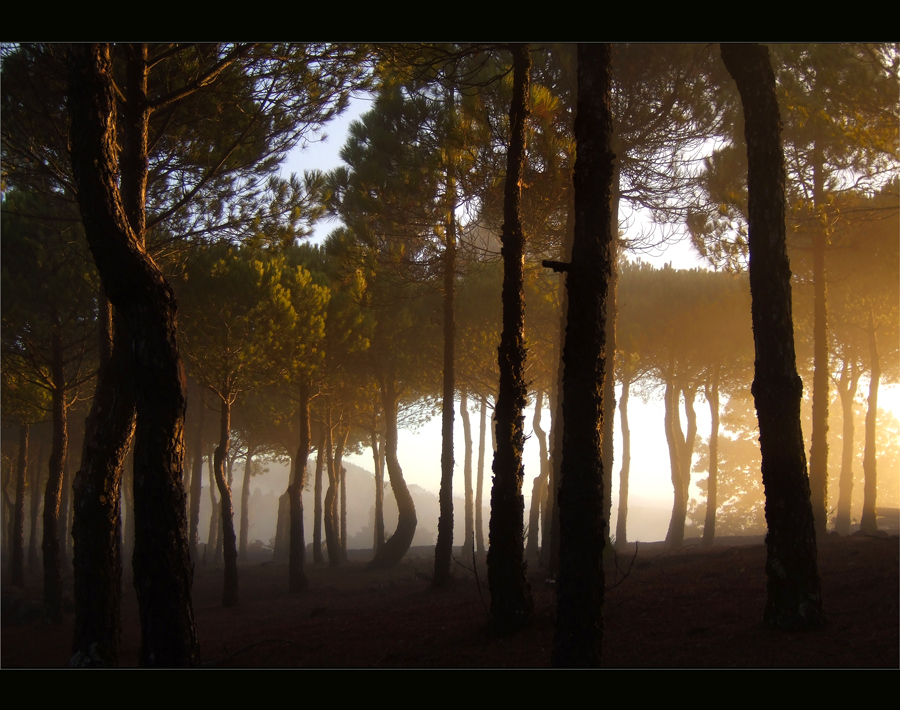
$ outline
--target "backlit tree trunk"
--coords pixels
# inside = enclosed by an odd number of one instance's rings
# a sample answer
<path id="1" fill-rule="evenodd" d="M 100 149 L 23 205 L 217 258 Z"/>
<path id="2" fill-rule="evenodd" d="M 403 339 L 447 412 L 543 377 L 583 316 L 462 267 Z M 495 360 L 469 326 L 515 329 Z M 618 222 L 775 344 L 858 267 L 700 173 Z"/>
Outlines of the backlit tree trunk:
<path id="1" fill-rule="evenodd" d="M 464 440 L 464 463 L 465 513 L 465 530 L 463 546 L 463 557 L 471 557 L 474 547 L 474 507 L 472 477 L 472 438 L 470 417 L 468 409 L 468 394 L 466 388 L 461 390 L 460 413 L 463 426 Z"/>
<path id="2" fill-rule="evenodd" d="M 627 519 L 630 465 L 630 430 L 628 420 L 628 406 L 631 380 L 625 371 L 623 375 L 623 385 L 622 394 L 619 404 L 622 433 L 622 460 L 621 464 L 618 508 L 616 532 L 616 546 L 627 544 Z"/>
<path id="3" fill-rule="evenodd" d="M 20 431 L 16 483 L 16 494 L 13 519 L 13 530 L 11 544 L 10 582 L 13 586 L 24 587 L 24 525 L 29 435 L 29 424 L 20 424 L 19 431 Z"/>
<path id="4" fill-rule="evenodd" d="M 563 360 L 565 365 L 563 398 L 564 428 L 559 502 L 560 516 L 560 566 L 557 591 L 557 627 L 552 661 L 555 666 L 599 666 L 603 627 L 604 573 L 602 555 L 607 536 L 603 499 L 604 483 L 603 428 L 605 379 L 607 375 L 606 338 L 607 297 L 612 273 L 612 224 L 610 194 L 613 172 L 610 59 L 610 45 L 578 45 L 578 96 L 575 126 L 577 157 L 573 174 L 575 195 L 575 239 L 567 280 L 569 303 Z"/>
<path id="5" fill-rule="evenodd" d="M 524 236 L 521 220 L 521 194 L 525 157 L 526 123 L 529 111 L 530 57 L 528 45 L 512 45 L 513 65 L 513 95 L 510 107 L 510 141 L 508 150 L 504 200 L 504 221 L 501 240 L 504 275 L 502 288 L 503 322 L 498 360 L 500 379 L 495 415 L 497 442 L 493 465 L 494 479 L 491 495 L 490 543 L 487 560 L 489 585 L 491 593 L 491 617 L 494 631 L 502 635 L 517 630 L 530 621 L 534 609 L 524 561 L 524 502 L 522 491 L 524 472 L 522 461 L 524 442 L 524 410 L 527 392 L 524 374 L 526 353 L 524 333 Z"/>
<path id="6" fill-rule="evenodd" d="M 55 624 L 62 623 L 62 578 L 60 540 L 58 523 L 60 511 L 60 503 L 64 474 L 67 464 L 68 428 L 62 343 L 58 328 L 54 328 L 52 335 L 52 378 L 54 385 L 52 393 L 53 441 L 50 458 L 49 473 L 44 496 L 42 550 L 43 556 L 44 588 L 44 606 L 45 620 Z"/>
<path id="7" fill-rule="evenodd" d="M 324 565 L 324 557 L 322 546 L 323 500 L 322 496 L 323 474 L 329 454 L 329 445 L 328 423 L 323 427 L 317 453 L 314 487 L 314 519 L 313 542 L 313 560 L 316 565 Z"/>
<path id="8" fill-rule="evenodd" d="M 743 107 L 748 158 L 749 230 L 749 270 L 755 350 L 755 375 L 752 389 L 758 416 L 763 482 L 766 496 L 767 600 L 763 620 L 772 627 L 783 629 L 806 629 L 820 626 L 823 621 L 821 592 L 817 564 L 817 549 L 800 417 L 802 383 L 796 369 L 792 316 L 790 271 L 785 242 L 785 172 L 781 136 L 781 124 L 774 77 L 767 49 L 759 45 L 722 44 L 721 53 L 726 67 L 738 85 Z"/>
<path id="9" fill-rule="evenodd" d="M 293 477 L 288 491 L 290 499 L 290 552 L 289 575 L 289 591 L 298 592 L 306 590 L 308 583 L 305 573 L 305 539 L 303 525 L 303 512 L 302 491 L 306 482 L 310 443 L 310 429 L 309 408 L 310 390 L 309 383 L 304 381 L 299 388 L 299 402 L 300 416 L 299 421 L 300 439 L 293 463 Z"/>
<path id="10" fill-rule="evenodd" d="M 842 439 L 842 458 L 839 482 L 839 498 L 837 510 L 835 529 L 839 535 L 849 535 L 851 520 L 851 510 L 853 483 L 853 466 L 855 430 L 853 412 L 853 405 L 860 376 L 860 370 L 857 358 L 851 354 L 852 364 L 848 365 L 847 359 L 845 358 L 838 388 L 841 399 L 843 416 Z"/>
<path id="11" fill-rule="evenodd" d="M 865 429 L 865 446 L 863 467 L 864 471 L 864 494 L 861 524 L 861 531 L 866 534 L 876 534 L 877 528 L 876 496 L 877 492 L 876 448 L 877 404 L 881 371 L 876 332 L 873 314 L 870 308 L 868 320 L 868 334 L 870 362 L 870 381 L 867 406 Z"/>
<path id="12" fill-rule="evenodd" d="M 539 444 L 539 470 L 533 481 L 531 507 L 530 506 L 528 532 L 526 546 L 526 561 L 531 562 L 539 562 L 540 519 L 541 505 L 547 484 L 548 471 L 546 433 L 541 427 L 541 415 L 543 407 L 544 391 L 539 389 L 536 394 L 535 409 L 532 425 Z"/>
<path id="13" fill-rule="evenodd" d="M 485 553 L 485 548 L 483 530 L 483 491 L 487 420 L 486 414 L 487 408 L 487 400 L 486 396 L 481 396 L 480 411 L 480 423 L 479 446 L 478 462 L 476 476 L 475 501 L 475 526 L 476 548 L 478 553 Z"/>
<path id="14" fill-rule="evenodd" d="M 220 494 L 221 530 L 225 562 L 223 601 L 224 606 L 235 606 L 238 602 L 238 575 L 237 562 L 238 556 L 236 535 L 235 534 L 232 495 L 229 483 L 226 479 L 226 463 L 229 463 L 230 435 L 230 414 L 231 408 L 230 395 L 226 392 L 226 397 L 221 400 L 220 440 L 215 452 L 214 467 L 216 482 Z"/>
<path id="15" fill-rule="evenodd" d="M 72 125 L 71 154 L 82 217 L 89 244 L 109 300 L 125 321 L 134 360 L 133 367 L 137 416 L 134 461 L 135 503 L 135 536 L 134 573 L 142 626 L 141 664 L 147 665 L 195 665 L 199 658 L 191 604 L 192 569 L 189 555 L 184 491 L 182 485 L 185 400 L 184 373 L 175 338 L 175 301 L 171 289 L 126 219 L 116 181 L 115 102 L 108 45 L 73 45 L 70 51 L 70 86 L 69 105 Z"/>
<path id="16" fill-rule="evenodd" d="M 710 382 L 706 384 L 705 394 L 709 407 L 711 419 L 711 430 L 709 442 L 709 474 L 707 486 L 707 506 L 702 541 L 703 545 L 712 545 L 715 537 L 715 532 L 717 501 L 718 455 L 719 421 L 719 374 L 720 366 L 716 363 Z"/>

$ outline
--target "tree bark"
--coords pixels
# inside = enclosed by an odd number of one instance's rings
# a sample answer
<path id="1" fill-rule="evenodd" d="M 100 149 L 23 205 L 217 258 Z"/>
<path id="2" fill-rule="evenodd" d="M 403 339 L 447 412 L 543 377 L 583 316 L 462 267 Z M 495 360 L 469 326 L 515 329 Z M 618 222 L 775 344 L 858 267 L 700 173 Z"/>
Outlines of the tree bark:
<path id="1" fill-rule="evenodd" d="M 244 475 L 242 480 L 241 499 L 241 514 L 238 555 L 246 557 L 248 544 L 249 530 L 249 517 L 250 483 L 252 466 L 253 450 L 252 445 L 248 444 L 248 448 L 245 460 L 244 471 Z"/>
<path id="2" fill-rule="evenodd" d="M 220 518 L 219 511 L 219 507 L 215 492 L 217 487 L 215 479 L 214 467 L 213 463 L 214 457 L 214 449 L 211 450 L 207 458 L 210 500 L 211 505 L 210 520 L 208 532 L 207 543 L 204 553 L 203 560 L 204 566 L 208 560 L 210 564 L 214 564 L 214 553 L 219 531 L 219 524 Z"/>
<path id="3" fill-rule="evenodd" d="M 774 77 L 767 50 L 759 45 L 722 44 L 721 53 L 726 67 L 738 85 L 743 107 L 748 158 L 749 230 L 749 269 L 755 349 L 755 374 L 752 390 L 758 414 L 763 482 L 766 496 L 767 596 L 764 618 L 766 625 L 782 629 L 809 629 L 823 624 L 822 600 L 817 564 L 817 548 L 800 417 L 802 383 L 797 373 L 793 333 L 790 273 L 785 241 L 785 172 L 781 136 L 781 124 Z"/>
<path id="4" fill-rule="evenodd" d="M 545 531 L 540 530 L 541 512 L 541 504 L 546 490 L 549 465 L 547 461 L 547 438 L 546 433 L 541 427 L 541 414 L 543 407 L 544 393 L 540 388 L 536 393 L 535 410 L 532 425 L 539 444 L 539 471 L 533 482 L 532 498 L 529 516 L 528 532 L 526 546 L 526 561 L 538 563 L 540 555 L 539 545 L 540 533 Z"/>
<path id="5" fill-rule="evenodd" d="M 299 419 L 300 439 L 293 465 L 293 478 L 288 491 L 290 498 L 290 543 L 289 592 L 301 592 L 309 586 L 305 571 L 305 539 L 303 525 L 303 512 L 302 491 L 306 482 L 310 443 L 310 427 L 309 408 L 310 390 L 309 383 L 304 381 L 300 386 L 299 391 L 300 396 L 299 403 L 300 414 Z"/>
<path id="6" fill-rule="evenodd" d="M 620 480 L 616 535 L 615 541 L 617 546 L 624 546 L 627 542 L 627 520 L 630 466 L 630 431 L 628 419 L 628 407 L 631 379 L 626 370 L 623 374 L 623 385 L 622 394 L 619 404 L 622 433 L 622 461 L 620 471 Z"/>
<path id="7" fill-rule="evenodd" d="M 526 123 L 529 111 L 531 59 L 528 45 L 513 45 L 509 48 L 513 56 L 513 95 L 510 107 L 510 141 L 508 150 L 504 200 L 504 221 L 501 238 L 504 275 L 502 288 L 503 322 L 498 359 L 500 378 L 495 415 L 497 442 L 493 465 L 494 479 L 491 495 L 490 543 L 487 559 L 489 588 L 491 592 L 491 620 L 495 632 L 504 635 L 521 628 L 531 620 L 533 609 L 530 587 L 527 581 L 523 546 L 524 518 L 523 480 L 524 414 L 527 392 L 524 376 L 526 353 L 524 333 L 524 236 L 521 220 L 521 195 L 525 158 Z"/>
<path id="8" fill-rule="evenodd" d="M 394 533 L 375 555 L 368 567 L 373 569 L 390 567 L 398 564 L 408 550 L 415 534 L 417 520 L 414 502 L 403 477 L 397 454 L 398 426 L 398 409 L 399 395 L 391 378 L 381 377 L 382 404 L 385 418 L 385 456 L 389 477 L 398 508 L 398 524 Z"/>
<path id="9" fill-rule="evenodd" d="M 478 463 L 476 477 L 475 500 L 475 528 L 476 548 L 478 553 L 485 553 L 485 548 L 483 530 L 483 491 L 487 419 L 486 415 L 487 407 L 487 398 L 482 395 L 480 399 L 480 426 Z"/>
<path id="10" fill-rule="evenodd" d="M 44 580 L 44 606 L 45 620 L 49 623 L 58 624 L 63 622 L 60 537 L 58 523 L 59 519 L 61 495 L 65 469 L 67 465 L 68 429 L 62 342 L 58 327 L 54 327 L 52 334 L 52 350 L 51 375 L 54 386 L 52 394 L 53 440 L 50 458 L 49 472 L 44 499 L 42 548 Z"/>
<path id="11" fill-rule="evenodd" d="M 121 539 L 122 535 L 121 493 L 124 462 L 135 431 L 135 404 L 132 387 L 131 362 L 124 325 L 116 326 L 112 351 L 101 368 L 90 413 L 87 419 L 80 468 L 75 477 L 74 491 L 75 615 L 72 666 L 117 666 L 121 631 L 120 616 L 122 561 Z"/>
<path id="12" fill-rule="evenodd" d="M 575 195 L 575 238 L 567 282 L 569 308 L 563 357 L 565 367 L 563 397 L 564 430 L 559 495 L 560 521 L 560 567 L 557 592 L 557 627 L 552 661 L 555 666 L 599 666 L 603 627 L 602 613 L 604 593 L 603 551 L 607 537 L 603 498 L 604 485 L 603 424 L 606 369 L 607 301 L 612 271 L 612 221 L 610 195 L 613 172 L 610 58 L 609 44 L 578 46 L 578 94 L 575 130 L 577 157 L 573 176 Z"/>
<path id="13" fill-rule="evenodd" d="M 686 501 L 684 496 L 683 473 L 681 469 L 682 463 L 678 438 L 681 433 L 680 426 L 678 422 L 679 390 L 674 381 L 674 364 L 670 363 L 668 378 L 666 382 L 665 399 L 665 430 L 670 460 L 671 477 L 674 493 L 673 508 L 666 537 L 666 542 L 670 548 L 675 549 L 682 547 L 684 536 Z"/>
<path id="14" fill-rule="evenodd" d="M 237 561 L 238 557 L 237 542 L 234 527 L 234 520 L 232 494 L 229 482 L 226 478 L 226 463 L 229 463 L 230 435 L 230 413 L 231 409 L 230 394 L 226 393 L 221 403 L 220 440 L 215 452 L 214 467 L 216 482 L 220 496 L 219 503 L 221 515 L 221 530 L 225 565 L 224 578 L 223 605 L 227 607 L 238 605 L 238 574 Z"/>
<path id="15" fill-rule="evenodd" d="M 371 442 L 375 472 L 375 505 L 374 538 L 373 550 L 376 554 L 384 544 L 385 540 L 383 499 L 384 499 L 384 477 L 383 458 L 380 452 L 378 441 L 378 434 L 377 429 L 373 427 L 371 434 Z"/>
<path id="16" fill-rule="evenodd" d="M 317 454 L 314 487 L 314 520 L 313 543 L 313 560 L 316 565 L 324 565 L 324 558 L 322 546 L 323 501 L 322 497 L 323 477 L 323 472 L 327 460 L 329 456 L 330 446 L 329 442 L 330 438 L 328 431 L 330 425 L 326 424 L 323 428 Z"/>
<path id="17" fill-rule="evenodd" d="M 719 381 L 720 367 L 718 363 L 714 367 L 711 381 L 706 384 L 705 394 L 709 407 L 711 419 L 711 430 L 709 442 L 709 474 L 707 486 L 707 504 L 702 541 L 703 545 L 712 545 L 715 538 L 715 530 L 717 506 L 718 452 L 718 444 L 720 423 L 719 418 Z"/>
<path id="18" fill-rule="evenodd" d="M 195 415 L 193 454 L 193 467 L 191 479 L 191 488 L 189 512 L 189 543 L 191 558 L 195 563 L 198 559 L 200 506 L 202 493 L 203 448 L 204 446 L 203 435 L 206 407 L 201 395 L 200 386 L 194 385 L 196 416 Z"/>
<path id="19" fill-rule="evenodd" d="M 868 318 L 868 334 L 870 363 L 870 382 L 868 396 L 865 429 L 865 446 L 863 466 L 864 472 L 864 495 L 861 522 L 861 532 L 872 536 L 878 531 L 877 522 L 876 497 L 877 491 L 876 448 L 877 402 L 881 371 L 879 354 L 877 344 L 877 336 L 871 307 Z"/>
<path id="20" fill-rule="evenodd" d="M 465 517 L 463 552 L 463 558 L 472 557 L 475 542 L 474 533 L 474 507 L 472 479 L 472 437 L 470 417 L 468 409 L 468 393 L 465 387 L 461 390 L 460 409 L 460 415 L 463 426 L 464 440 L 464 467 L 465 509 L 464 513 Z"/>
<path id="21" fill-rule="evenodd" d="M 860 369 L 854 352 L 849 356 L 853 363 L 848 366 L 848 359 L 845 357 L 838 389 L 841 399 L 843 416 L 842 435 L 842 458 L 839 482 L 839 497 L 836 517 L 835 530 L 838 534 L 846 536 L 850 534 L 852 493 L 853 489 L 853 468 L 855 431 L 853 406 L 860 376 Z"/>

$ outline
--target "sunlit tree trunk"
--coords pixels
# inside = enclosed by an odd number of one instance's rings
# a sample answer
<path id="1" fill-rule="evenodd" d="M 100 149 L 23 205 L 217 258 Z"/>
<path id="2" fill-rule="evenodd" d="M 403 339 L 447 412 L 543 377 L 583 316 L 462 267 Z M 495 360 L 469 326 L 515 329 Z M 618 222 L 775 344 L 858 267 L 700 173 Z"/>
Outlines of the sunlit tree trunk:
<path id="1" fill-rule="evenodd" d="M 865 446 L 863 466 L 864 472 L 864 494 L 861 524 L 861 532 L 871 535 L 877 532 L 876 496 L 877 492 L 876 448 L 877 404 L 881 372 L 880 359 L 877 343 L 877 337 L 873 314 L 870 307 L 868 318 L 868 333 L 870 364 L 870 378 L 865 427 Z"/>
<path id="2" fill-rule="evenodd" d="M 711 379 L 705 386 L 705 394 L 709 407 L 711 419 L 711 430 L 709 442 L 709 474 L 707 486 L 707 506 L 702 541 L 703 545 L 712 545 L 715 538 L 715 531 L 717 504 L 718 454 L 719 424 L 719 373 L 720 367 L 718 362 L 714 367 Z"/>
<path id="3" fill-rule="evenodd" d="M 853 406 L 861 372 L 854 352 L 849 357 L 845 357 L 838 387 L 841 400 L 843 417 L 842 436 L 842 458 L 839 485 L 839 498 L 836 517 L 835 530 L 840 535 L 849 535 L 851 520 L 851 509 L 853 485 L 853 465 L 855 442 L 855 431 Z M 848 359 L 853 362 L 848 364 Z"/>
<path id="4" fill-rule="evenodd" d="M 475 532 L 477 553 L 485 553 L 485 548 L 483 530 L 483 494 L 484 472 L 486 441 L 487 418 L 486 414 L 487 408 L 487 398 L 482 395 L 480 399 L 480 425 L 478 462 L 476 476 L 475 503 Z"/>

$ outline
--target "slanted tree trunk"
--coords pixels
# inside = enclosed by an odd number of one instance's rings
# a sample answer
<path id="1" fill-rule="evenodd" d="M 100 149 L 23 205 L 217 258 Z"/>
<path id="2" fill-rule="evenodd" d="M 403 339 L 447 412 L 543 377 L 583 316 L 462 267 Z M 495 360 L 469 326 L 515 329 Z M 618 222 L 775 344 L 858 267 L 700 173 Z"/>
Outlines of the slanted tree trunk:
<path id="1" fill-rule="evenodd" d="M 678 437 L 681 432 L 677 414 L 679 403 L 679 390 L 674 381 L 674 364 L 670 362 L 669 375 L 666 382 L 665 399 L 665 429 L 670 461 L 671 477 L 674 493 L 673 508 L 666 537 L 666 542 L 672 550 L 682 546 L 684 534 L 686 503 L 684 496 L 683 473 L 681 469 L 682 458 L 679 454 Z"/>
<path id="2" fill-rule="evenodd" d="M 624 546 L 627 542 L 627 520 L 630 466 L 630 429 L 628 419 L 628 406 L 630 391 L 631 378 L 626 367 L 623 371 L 623 385 L 622 394 L 619 404 L 622 433 L 622 460 L 620 472 L 620 480 L 616 535 L 616 546 Z"/>
<path id="3" fill-rule="evenodd" d="M 19 439 L 18 462 L 16 478 L 16 495 L 14 508 L 11 547 L 10 583 L 15 586 L 24 587 L 24 526 L 29 436 L 29 424 L 19 424 Z"/>
<path id="4" fill-rule="evenodd" d="M 521 190 L 523 179 L 531 63 L 529 45 L 513 45 L 509 48 L 513 56 L 513 95 L 510 107 L 510 141 L 508 149 L 504 199 L 504 221 L 501 238 L 504 273 L 502 289 L 503 322 L 498 360 L 500 379 L 495 415 L 497 442 L 493 465 L 494 480 L 491 495 L 490 546 L 487 557 L 489 586 L 491 593 L 491 621 L 496 634 L 504 635 L 523 627 L 533 616 L 533 603 L 524 560 L 524 499 L 522 493 L 524 473 L 522 458 L 524 443 L 524 410 L 527 394 L 524 372 L 526 353 L 524 333 L 524 234 L 521 221 Z"/>
<path id="5" fill-rule="evenodd" d="M 327 552 L 330 566 L 334 567 L 339 565 L 341 560 L 339 533 L 339 524 L 337 518 L 337 504 L 336 497 L 338 493 L 338 468 L 340 464 L 335 461 L 335 443 L 333 435 L 332 411 L 329 403 L 326 423 L 327 437 L 326 443 L 328 455 L 326 464 L 329 484 L 326 492 L 324 504 L 324 522 Z"/>
<path id="6" fill-rule="evenodd" d="M 236 534 L 235 536 L 232 494 L 229 482 L 226 478 L 226 462 L 233 464 L 229 460 L 230 438 L 230 422 L 231 400 L 230 393 L 226 393 L 221 405 L 220 440 L 215 452 L 214 467 L 215 476 L 220 496 L 221 530 L 223 541 L 225 570 L 224 575 L 223 605 L 227 607 L 238 605 L 238 573 L 237 562 L 238 556 Z"/>
<path id="7" fill-rule="evenodd" d="M 207 542 L 203 558 L 203 564 L 214 564 L 214 554 L 219 532 L 219 524 L 220 518 L 218 501 L 216 497 L 216 486 L 213 461 L 214 459 L 214 449 L 212 449 L 207 457 L 207 462 L 211 508 Z"/>
<path id="8" fill-rule="evenodd" d="M 613 172 L 610 59 L 610 45 L 578 45 L 578 96 L 575 129 L 577 157 L 573 175 L 575 194 L 575 240 L 567 281 L 569 296 L 566 336 L 563 358 L 565 365 L 563 398 L 564 434 L 559 495 L 560 521 L 560 565 L 557 592 L 557 626 L 552 661 L 555 666 L 599 666 L 603 627 L 604 576 L 602 555 L 607 537 L 604 516 L 604 461 L 603 442 L 604 397 L 606 372 L 607 299 L 612 272 L 612 221 L 610 195 Z"/>
<path id="9" fill-rule="evenodd" d="M 755 374 L 752 390 L 758 415 L 762 474 L 766 497 L 767 599 L 763 620 L 767 625 L 781 629 L 809 629 L 823 624 L 822 598 L 817 565 L 817 549 L 800 417 L 802 383 L 796 369 L 792 316 L 790 270 L 785 241 L 785 172 L 775 80 L 766 47 L 758 45 L 723 44 L 720 51 L 726 67 L 738 85 L 743 107 L 748 158 L 749 232 L 749 271 L 755 351 Z"/>
<path id="10" fill-rule="evenodd" d="M 835 529 L 838 534 L 846 536 L 850 534 L 852 496 L 853 486 L 853 468 L 855 429 L 853 411 L 853 406 L 861 372 L 854 352 L 849 357 L 845 357 L 838 387 L 842 405 L 843 420 L 842 433 L 842 458 L 839 485 L 839 498 L 837 510 Z M 847 363 L 849 358 L 853 364 Z"/>
<path id="11" fill-rule="evenodd" d="M 394 533 L 375 555 L 368 567 L 373 569 L 390 567 L 398 564 L 408 550 L 415 534 L 417 520 L 414 502 L 403 477 L 397 454 L 399 394 L 391 377 L 381 377 L 382 405 L 385 418 L 385 458 L 392 489 L 398 506 L 398 524 Z"/>
<path id="12" fill-rule="evenodd" d="M 712 545 L 715 538 L 715 530 L 717 506 L 718 449 L 719 429 L 719 375 L 720 367 L 718 362 L 714 367 L 711 379 L 705 384 L 705 394 L 709 407 L 711 419 L 711 430 L 709 442 L 709 463 L 708 468 L 709 474 L 707 486 L 707 504 L 702 541 L 703 545 Z"/>
<path id="13" fill-rule="evenodd" d="M 480 424 L 479 445 L 478 464 L 476 478 L 475 503 L 475 526 L 476 548 L 478 553 L 485 553 L 485 548 L 483 530 L 483 490 L 487 421 L 486 413 L 487 409 L 487 398 L 482 395 L 480 399 Z"/>
<path id="14" fill-rule="evenodd" d="M 293 476 L 288 491 L 290 499 L 290 552 L 289 575 L 289 591 L 295 593 L 307 589 L 308 581 L 305 574 L 305 539 L 303 525 L 303 511 L 302 492 L 306 482 L 310 443 L 310 426 L 309 409 L 310 389 L 309 382 L 303 381 L 299 389 L 299 404 L 300 414 L 299 419 L 300 439 L 293 463 Z"/>
<path id="15" fill-rule="evenodd" d="M 864 495 L 861 522 L 861 532 L 868 535 L 873 535 L 878 531 L 877 522 L 876 499 L 877 490 L 876 451 L 877 404 L 881 370 L 875 325 L 871 306 L 868 317 L 868 333 L 870 364 L 870 379 L 865 426 L 865 446 L 863 466 L 864 474 Z"/>

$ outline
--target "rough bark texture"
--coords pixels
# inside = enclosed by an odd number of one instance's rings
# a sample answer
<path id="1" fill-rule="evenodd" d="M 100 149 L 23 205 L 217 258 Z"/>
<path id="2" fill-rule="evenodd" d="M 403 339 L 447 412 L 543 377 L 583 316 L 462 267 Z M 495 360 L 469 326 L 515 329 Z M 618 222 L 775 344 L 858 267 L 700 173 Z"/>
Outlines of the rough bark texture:
<path id="1" fill-rule="evenodd" d="M 121 534 L 122 522 L 120 494 L 124 461 L 134 433 L 135 421 L 135 405 L 131 383 L 131 361 L 127 349 L 127 337 L 120 326 L 115 335 L 117 343 L 101 368 L 90 413 L 87 419 L 80 468 L 75 477 L 74 493 L 75 613 L 75 628 L 71 666 L 117 666 L 120 635 L 120 608 L 122 565 Z"/>
<path id="2" fill-rule="evenodd" d="M 433 587 L 445 586 L 450 578 L 453 538 L 453 496 L 452 485 L 454 466 L 454 443 L 453 438 L 455 411 L 455 349 L 456 329 L 455 316 L 456 242 L 455 223 L 456 193 L 454 180 L 451 167 L 448 171 L 447 197 L 446 236 L 443 261 L 444 278 L 443 289 L 443 341 L 442 440 L 441 467 L 441 482 L 439 494 L 440 509 L 434 568 Z M 452 90 L 449 101 L 452 109 Z"/>
<path id="3" fill-rule="evenodd" d="M 309 384 L 305 382 L 300 386 L 299 411 L 299 445 L 293 461 L 293 476 L 288 492 L 290 499 L 290 551 L 289 574 L 289 592 L 301 592 L 307 588 L 308 582 L 305 573 L 305 538 L 303 524 L 303 511 L 302 492 L 306 482 L 310 443 L 310 424 L 309 411 L 310 389 Z"/>
<path id="4" fill-rule="evenodd" d="M 622 459 L 620 471 L 620 479 L 618 509 L 615 541 L 617 546 L 627 544 L 627 519 L 630 466 L 630 429 L 628 419 L 628 406 L 631 380 L 628 376 L 623 374 L 623 383 L 622 394 L 619 404 L 622 433 Z"/>
<path id="5" fill-rule="evenodd" d="M 70 50 L 70 84 L 69 105 L 72 125 L 71 142 L 72 163 L 85 232 L 108 298 L 126 323 L 133 359 L 137 418 L 134 455 L 135 519 L 134 575 L 140 610 L 142 634 L 141 662 L 145 665 L 196 666 L 199 656 L 191 604 L 192 569 L 189 556 L 183 475 L 185 395 L 184 372 L 176 341 L 175 299 L 161 272 L 145 250 L 125 217 L 116 179 L 115 101 L 109 47 L 101 45 L 74 45 Z"/>
<path id="6" fill-rule="evenodd" d="M 567 282 L 569 308 L 563 358 L 565 367 L 563 396 L 564 428 L 559 498 L 560 518 L 560 566 L 557 590 L 557 627 L 552 661 L 555 666 L 599 666 L 603 626 L 602 616 L 604 580 L 602 555 L 607 535 L 603 513 L 604 463 L 602 444 L 606 358 L 606 322 L 608 289 L 612 273 L 612 220 L 609 197 L 613 174 L 610 57 L 610 45 L 578 45 L 578 96 L 575 129 L 577 156 L 574 172 L 575 210 L 575 238 Z"/>
<path id="7" fill-rule="evenodd" d="M 856 357 L 851 354 L 852 365 L 845 358 L 838 388 L 841 400 L 843 417 L 842 436 L 842 458 L 839 482 L 839 497 L 836 516 L 835 531 L 841 535 L 848 535 L 850 531 L 851 519 L 851 509 L 853 485 L 853 467 L 855 430 L 853 414 L 853 405 L 861 372 Z"/>
<path id="8" fill-rule="evenodd" d="M 500 378 L 495 415 L 497 442 L 493 465 L 494 480 L 491 495 L 490 546 L 487 557 L 489 586 L 491 593 L 491 618 L 494 631 L 501 635 L 517 630 L 530 621 L 534 609 L 524 561 L 524 499 L 522 493 L 524 471 L 522 461 L 524 442 L 524 411 L 527 393 L 524 372 L 526 353 L 524 331 L 524 234 L 521 221 L 521 194 L 525 157 L 525 142 L 531 63 L 528 45 L 514 45 L 510 47 L 513 57 L 513 94 L 510 109 L 510 140 L 507 156 L 504 202 L 504 221 L 501 238 L 504 273 L 502 289 L 503 323 L 498 359 Z"/>
<path id="9" fill-rule="evenodd" d="M 763 482 L 766 496 L 767 596 L 764 618 L 766 625 L 782 629 L 809 629 L 823 624 L 822 600 L 817 565 L 817 551 L 800 416 L 802 384 L 796 370 L 791 303 L 790 269 L 785 244 L 785 175 L 780 116 L 776 96 L 775 81 L 767 50 L 759 45 L 722 45 L 721 54 L 726 67 L 737 83 L 743 106 L 748 157 L 749 231 L 749 269 L 755 349 L 755 374 L 752 390 L 758 415 Z"/>
<path id="10" fill-rule="evenodd" d="M 405 482 L 397 455 L 398 423 L 398 406 L 399 396 L 391 379 L 383 378 L 381 382 L 382 402 L 385 419 L 385 458 L 392 490 L 398 506 L 398 525 L 394 533 L 384 544 L 369 564 L 369 568 L 384 568 L 397 565 L 409 549 L 416 530 L 417 520 L 414 502 Z"/>
<path id="11" fill-rule="evenodd" d="M 223 605 L 227 607 L 238 605 L 238 571 L 237 564 L 238 554 L 234 523 L 233 502 L 230 481 L 226 479 L 226 461 L 230 466 L 234 464 L 229 460 L 230 438 L 230 418 L 231 404 L 227 396 L 221 403 L 220 440 L 215 452 L 214 467 L 216 482 L 220 494 L 219 507 L 221 515 L 221 533 L 225 567 L 224 576 Z"/>
<path id="12" fill-rule="evenodd" d="M 864 472 L 864 493 L 861 523 L 861 531 L 866 534 L 875 534 L 877 530 L 876 492 L 877 494 L 876 446 L 877 404 L 881 371 L 876 332 L 873 315 L 870 308 L 868 324 L 868 334 L 870 362 L 870 379 L 865 426 L 865 446 L 863 466 Z"/>

